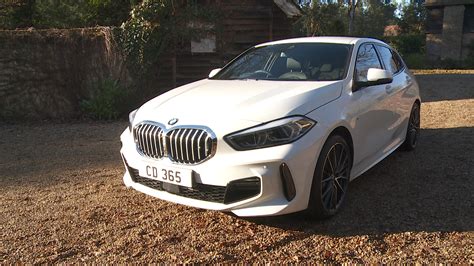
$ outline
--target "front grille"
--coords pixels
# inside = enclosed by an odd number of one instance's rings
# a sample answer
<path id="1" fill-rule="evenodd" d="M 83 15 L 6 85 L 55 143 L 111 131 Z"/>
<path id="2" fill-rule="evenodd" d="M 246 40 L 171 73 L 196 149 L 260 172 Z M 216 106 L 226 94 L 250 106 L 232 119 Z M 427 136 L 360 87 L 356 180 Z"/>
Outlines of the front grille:
<path id="1" fill-rule="evenodd" d="M 194 164 L 200 162 L 204 160 L 211 155 L 212 147 L 212 139 L 210 135 L 205 131 L 200 129 L 195 129 L 182 128 L 178 129 L 172 130 L 166 134 L 166 144 L 169 156 L 170 159 L 175 162 L 187 164 Z"/>
<path id="2" fill-rule="evenodd" d="M 200 200 L 206 201 L 223 203 L 225 198 L 226 192 L 226 186 L 217 186 L 202 184 L 197 183 L 195 187 L 193 188 L 184 187 L 180 187 L 180 195 L 184 197 Z"/>
<path id="3" fill-rule="evenodd" d="M 225 186 L 217 186 L 202 184 L 196 184 L 195 188 L 190 188 L 171 184 L 167 184 L 160 181 L 147 178 L 139 176 L 134 176 L 135 182 L 154 189 L 161 191 L 166 191 L 173 194 L 189 198 L 205 201 L 221 203 L 224 203 L 226 188 Z M 165 189 L 165 185 L 166 186 L 172 189 Z"/>
<path id="4" fill-rule="evenodd" d="M 217 186 L 198 183 L 195 183 L 193 188 L 192 188 L 165 183 L 160 181 L 143 177 L 139 175 L 139 171 L 131 167 L 124 161 L 127 168 L 132 179 L 132 181 L 156 190 L 163 191 L 184 197 L 204 201 L 228 204 L 244 200 L 256 196 L 260 193 L 260 179 L 256 177 L 247 178 L 230 182 L 227 186 Z"/>
<path id="5" fill-rule="evenodd" d="M 163 143 L 163 130 L 158 126 L 150 124 L 140 124 L 134 127 L 134 137 L 137 144 L 138 148 L 145 156 L 157 159 L 164 157 L 164 151 L 165 151 Z"/>
<path id="6" fill-rule="evenodd" d="M 142 177 L 137 175 L 138 176 L 135 176 L 133 181 L 135 182 L 159 191 L 164 191 L 163 184 L 163 182 L 147 178 Z"/>
<path id="7" fill-rule="evenodd" d="M 135 126 L 133 131 L 134 137 L 137 147 L 143 155 L 151 158 L 158 159 L 168 157 L 171 161 L 183 164 L 196 164 L 204 161 L 212 156 L 216 146 L 216 138 L 206 130 L 195 128 L 177 128 L 166 131 L 161 127 L 157 125 L 145 122 Z"/>

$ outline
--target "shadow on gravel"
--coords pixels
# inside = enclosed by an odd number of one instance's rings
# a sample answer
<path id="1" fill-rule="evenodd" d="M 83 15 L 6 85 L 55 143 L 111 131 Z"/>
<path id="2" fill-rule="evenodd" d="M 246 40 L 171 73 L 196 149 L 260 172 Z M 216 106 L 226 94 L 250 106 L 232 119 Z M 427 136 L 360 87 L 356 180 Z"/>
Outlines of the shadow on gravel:
<path id="1" fill-rule="evenodd" d="M 329 219 L 321 221 L 313 221 L 301 214 L 295 214 L 277 217 L 249 218 L 245 220 L 259 224 L 301 232 L 301 234 L 292 235 L 285 241 L 292 241 L 299 237 L 304 238 L 312 234 L 321 234 L 335 236 L 374 235 L 403 232 L 466 231 L 474 231 L 474 214 L 473 210 L 474 194 L 474 183 L 472 179 L 474 175 L 474 128 L 452 128 L 448 129 L 426 129 L 422 131 L 419 145 L 414 152 L 403 152 L 397 151 L 351 183 L 345 205 L 337 215 Z"/>
<path id="2" fill-rule="evenodd" d="M 120 134 L 128 124 L 118 120 L 118 122 L 50 123 L 43 124 L 35 123 L 4 125 L 0 125 L 0 173 L 0 183 L 1 187 L 33 185 L 37 187 L 44 187 L 70 181 L 78 181 L 77 172 L 81 171 L 89 174 L 97 169 L 110 169 L 122 167 L 119 151 L 120 147 Z"/>
<path id="3" fill-rule="evenodd" d="M 416 75 L 417 82 L 419 83 L 422 102 L 432 102 L 450 100 L 474 99 L 474 89 L 473 85 L 474 75 L 470 74 L 430 74 L 428 75 Z"/>

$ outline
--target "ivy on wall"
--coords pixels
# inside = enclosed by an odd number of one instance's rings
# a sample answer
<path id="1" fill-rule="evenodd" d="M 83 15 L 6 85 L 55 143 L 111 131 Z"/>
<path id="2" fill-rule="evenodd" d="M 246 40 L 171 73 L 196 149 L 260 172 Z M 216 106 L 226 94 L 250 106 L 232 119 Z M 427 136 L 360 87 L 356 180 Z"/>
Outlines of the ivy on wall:
<path id="1" fill-rule="evenodd" d="M 136 76 L 147 75 L 150 67 L 158 62 L 161 57 L 167 54 L 172 55 L 181 49 L 189 43 L 191 39 L 196 39 L 210 32 L 216 31 L 216 27 L 208 27 L 205 25 L 214 24 L 218 21 L 219 15 L 218 10 L 202 5 L 198 5 L 196 1 L 151 0 L 145 0 L 141 3 L 133 8 L 129 19 L 121 25 L 121 33 L 120 44 L 124 53 L 130 71 Z"/>
<path id="2" fill-rule="evenodd" d="M 79 84 L 72 84 L 67 88 L 76 88 L 79 92 L 84 84 L 87 94 L 81 94 L 79 98 L 69 99 L 63 109 L 69 110 L 68 115 L 73 117 L 76 104 L 79 99 L 81 114 L 97 119 L 113 119 L 124 115 L 157 92 L 156 79 L 156 71 L 162 58 L 170 58 L 186 47 L 190 48 L 191 40 L 198 40 L 210 34 L 216 34 L 220 28 L 218 23 L 220 16 L 218 10 L 197 0 L 142 0 L 133 5 L 130 0 L 13 0 L 16 4 L 8 6 L 8 12 L 2 14 L 2 2 L 0 5 L 0 28 L 34 27 L 39 28 L 61 28 L 80 27 L 94 25 L 98 10 L 102 12 L 112 5 L 126 2 L 133 7 L 127 11 L 124 19 L 114 27 L 97 28 L 98 33 L 92 29 L 25 31 L 5 31 L 4 34 L 39 34 L 40 46 L 47 47 L 55 45 L 53 40 L 70 39 L 70 32 L 81 35 L 91 31 L 95 33 L 90 36 L 84 35 L 85 40 L 94 39 L 105 41 L 104 46 L 90 47 L 85 44 L 84 49 L 98 50 L 100 59 L 84 60 L 93 63 L 85 69 L 83 64 L 74 69 L 77 73 L 61 72 L 58 76 L 62 81 L 63 75 L 85 76 L 86 82 Z M 3 15 L 21 19 L 22 25 L 9 18 L 7 27 L 1 23 L 7 21 L 1 19 Z M 45 109 L 44 115 L 49 117 L 61 108 Z M 65 59 L 71 56 L 72 47 L 64 46 Z M 94 69 L 94 78 L 87 79 L 90 69 Z M 95 66 L 105 68 L 97 76 Z M 61 34 L 53 38 L 48 37 L 49 32 Z M 44 91 L 54 90 L 58 88 L 45 86 Z M 33 113 L 23 113 L 24 117 L 34 117 Z M 54 55 L 61 59 L 62 54 L 56 51 Z M 12 118 L 20 115 L 11 113 Z M 4 116 L 1 109 L 0 118 Z M 124 17 L 122 12 L 118 17 Z M 118 23 L 115 19 L 111 23 Z M 48 101 L 52 97 L 45 97 Z"/>
<path id="3" fill-rule="evenodd" d="M 119 27 L 113 30 L 114 39 L 117 43 L 118 50 L 125 61 L 127 70 L 133 81 L 129 87 L 123 89 L 118 82 L 112 80 L 100 83 L 95 86 L 91 98 L 83 100 L 81 106 L 83 111 L 90 117 L 98 119 L 111 119 L 122 116 L 127 112 L 135 108 L 138 103 L 152 95 L 156 95 L 156 84 L 152 84 L 154 72 L 159 65 L 161 59 L 165 57 L 173 57 L 177 52 L 190 45 L 191 39 L 197 39 L 209 33 L 215 33 L 219 27 L 215 26 L 209 27 L 209 25 L 216 25 L 219 17 L 218 11 L 203 5 L 199 5 L 194 1 L 152 0 L 144 0 L 133 8 L 130 14 L 130 18 Z M 130 107 L 123 110 L 123 106 Z"/>

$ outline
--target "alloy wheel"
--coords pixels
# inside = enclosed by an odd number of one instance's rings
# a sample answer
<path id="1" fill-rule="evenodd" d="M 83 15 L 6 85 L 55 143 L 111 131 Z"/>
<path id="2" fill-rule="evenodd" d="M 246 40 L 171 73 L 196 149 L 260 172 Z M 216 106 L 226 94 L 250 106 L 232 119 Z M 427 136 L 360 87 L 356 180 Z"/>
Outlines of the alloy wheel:
<path id="1" fill-rule="evenodd" d="M 343 200 L 349 183 L 350 165 L 350 155 L 345 145 L 341 143 L 335 143 L 330 149 L 325 158 L 323 169 L 323 176 L 321 180 L 321 190 L 322 203 L 326 210 L 331 212 L 337 210 Z"/>
<path id="2" fill-rule="evenodd" d="M 415 104 L 412 110 L 411 116 L 410 117 L 409 126 L 408 130 L 410 138 L 410 146 L 415 147 L 417 143 L 420 129 L 420 114 L 418 105 Z"/>

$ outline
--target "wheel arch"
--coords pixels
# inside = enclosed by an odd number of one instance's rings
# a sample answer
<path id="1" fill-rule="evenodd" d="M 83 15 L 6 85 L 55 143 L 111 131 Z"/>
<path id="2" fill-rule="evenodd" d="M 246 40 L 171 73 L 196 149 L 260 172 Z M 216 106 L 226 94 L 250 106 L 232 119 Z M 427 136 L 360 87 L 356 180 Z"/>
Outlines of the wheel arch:
<path id="1" fill-rule="evenodd" d="M 339 136 L 343 138 L 347 143 L 350 149 L 351 157 L 351 161 L 353 165 L 354 152 L 354 148 L 352 136 L 348 128 L 344 125 L 339 124 L 334 127 L 327 136 L 321 146 L 321 149 L 317 158 L 315 169 L 311 183 L 310 190 L 306 212 L 310 214 L 312 217 L 321 218 L 326 218 L 335 214 L 333 213 L 325 213 L 322 208 L 322 204 L 317 197 L 320 197 L 314 194 L 322 188 L 318 184 L 317 179 L 315 179 L 318 168 L 318 164 L 321 157 L 322 152 L 324 151 L 324 147 L 333 136 Z M 311 206 L 320 206 L 315 208 Z M 350 172 L 349 174 L 349 182 L 350 180 Z"/>
<path id="2" fill-rule="evenodd" d="M 421 106 L 421 100 L 418 98 L 417 98 L 414 103 L 415 104 L 417 104 L 420 108 Z"/>
<path id="3" fill-rule="evenodd" d="M 349 130 L 344 126 L 339 126 L 335 128 L 334 128 L 328 136 L 326 140 L 327 141 L 330 137 L 334 135 L 338 135 L 344 138 L 347 142 L 350 148 L 350 150 L 352 158 L 352 164 L 354 161 L 354 148 L 353 139 L 351 134 Z"/>

